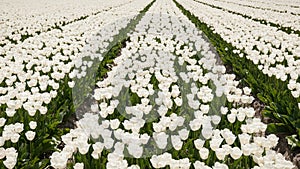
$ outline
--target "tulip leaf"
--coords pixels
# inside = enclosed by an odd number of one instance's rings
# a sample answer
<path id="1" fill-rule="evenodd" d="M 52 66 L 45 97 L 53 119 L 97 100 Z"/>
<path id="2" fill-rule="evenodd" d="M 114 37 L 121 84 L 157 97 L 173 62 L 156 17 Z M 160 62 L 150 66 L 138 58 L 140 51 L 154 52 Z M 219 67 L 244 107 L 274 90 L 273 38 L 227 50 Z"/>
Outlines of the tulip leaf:
<path id="1" fill-rule="evenodd" d="M 281 123 L 270 123 L 269 125 L 268 123 L 267 129 L 266 131 L 271 134 L 276 134 L 285 133 L 289 132 L 289 130 L 287 126 L 285 124 Z"/>

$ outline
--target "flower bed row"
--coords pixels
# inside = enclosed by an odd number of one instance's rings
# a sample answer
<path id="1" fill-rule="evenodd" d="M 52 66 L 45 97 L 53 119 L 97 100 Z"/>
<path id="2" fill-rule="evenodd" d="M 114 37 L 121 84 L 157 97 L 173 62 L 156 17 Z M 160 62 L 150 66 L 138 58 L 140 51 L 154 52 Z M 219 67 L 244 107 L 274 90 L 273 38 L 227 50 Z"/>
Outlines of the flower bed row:
<path id="1" fill-rule="evenodd" d="M 289 13 L 293 15 L 299 15 L 300 13 L 299 8 L 300 4 L 295 0 L 287 1 L 281 1 L 283 2 L 278 1 L 274 2 L 275 1 L 241 1 L 243 0 L 237 1 L 228 0 L 224 0 L 222 1 L 227 2 L 235 4 L 252 8 L 259 9 L 268 10 L 281 13 Z"/>
<path id="2" fill-rule="evenodd" d="M 235 75 L 225 73 L 226 68 L 222 66 L 213 49 L 206 40 L 202 33 L 185 17 L 171 0 L 156 1 L 146 14 L 136 26 L 120 50 L 120 56 L 115 56 L 112 64 L 111 70 L 106 73 L 106 77 L 97 82 L 97 86 L 93 93 L 94 102 L 77 123 L 78 128 L 61 137 L 65 145 L 61 152 L 54 152 L 51 157 L 51 165 L 57 168 L 63 168 L 69 165 L 80 168 L 164 168 L 259 168 L 256 164 L 263 168 L 279 167 L 292 169 L 293 165 L 289 162 L 284 160 L 283 156 L 274 152 L 271 148 L 276 146 L 278 138 L 274 135 L 264 136 L 263 134 L 267 127 L 258 118 L 254 118 L 255 111 L 251 106 L 253 99 L 250 89 L 246 87 L 242 89 L 238 88 L 239 82 L 235 80 Z"/>
<path id="3" fill-rule="evenodd" d="M 224 11 L 243 16 L 243 17 L 251 19 L 259 22 L 263 24 L 270 25 L 278 28 L 278 29 L 283 31 L 289 34 L 294 33 L 300 35 L 300 28 L 297 23 L 300 22 L 299 20 L 299 16 L 294 15 L 287 13 L 280 13 L 261 9 L 257 9 L 243 6 L 242 5 L 232 4 L 220 1 L 212 1 L 202 0 L 198 0 L 196 1 L 212 7 L 224 10 Z"/>
<path id="4" fill-rule="evenodd" d="M 86 18 L 90 16 L 99 14 L 100 13 L 129 3 L 129 1 L 114 1 L 114 3 L 109 2 L 105 1 L 100 2 L 96 1 L 90 1 L 89 3 L 85 3 L 72 1 L 56 1 L 46 2 L 36 1 L 32 1 L 30 6 L 26 5 L 27 2 L 20 1 L 14 0 L 16 1 L 10 1 L 5 4 L 1 5 L 1 11 L 5 11 L 1 14 L 2 16 L 0 22 L 1 37 L 0 38 L 0 46 L 11 45 L 21 42 L 30 37 L 35 36 L 53 29 L 61 29 L 61 27 Z"/>
<path id="5" fill-rule="evenodd" d="M 0 97 L 1 108 L 0 142 L 1 150 L 1 167 L 14 168 L 43 168 L 49 165 L 49 155 L 55 150 L 59 143 L 56 140 L 69 129 L 56 128 L 68 116 L 74 112 L 74 108 L 72 96 L 72 90 L 69 86 L 75 85 L 69 78 L 72 74 L 79 77 L 84 76 L 84 72 L 75 74 L 74 71 L 77 66 L 89 66 L 90 63 L 82 61 L 84 57 L 94 51 L 93 46 L 86 46 L 86 40 L 90 39 L 97 33 L 102 33 L 106 36 L 101 36 L 102 46 L 99 46 L 103 52 L 111 41 L 111 38 L 118 34 L 121 29 L 126 27 L 135 17 L 149 2 L 136 0 L 129 4 L 115 8 L 105 12 L 65 26 L 60 30 L 52 30 L 27 39 L 11 47 L 6 46 L 2 48 L 1 67 L 1 93 Z M 101 61 L 101 56 L 94 56 Z M 119 21 L 111 25 L 111 21 L 118 21 Z M 125 11 L 127 11 L 127 15 L 124 15 Z"/>
<path id="6" fill-rule="evenodd" d="M 295 135 L 297 139 L 292 139 L 294 143 L 293 142 L 293 147 L 299 147 L 299 121 L 298 123 L 299 115 L 299 110 L 298 106 L 299 100 L 295 99 L 290 93 L 289 95 L 289 89 L 284 85 L 287 85 L 287 82 L 280 81 L 273 76 L 269 77 L 261 72 L 254 63 L 243 57 L 239 57 L 241 54 L 235 53 L 236 49 L 233 44 L 227 42 L 223 39 L 221 35 L 217 34 L 215 30 L 199 19 L 196 15 L 197 13 L 193 14 L 186 10 L 179 4 L 177 4 L 182 10 L 191 20 L 201 30 L 207 35 L 211 42 L 216 48 L 222 59 L 225 63 L 232 66 L 234 72 L 245 82 L 250 85 L 253 90 L 254 94 L 266 105 L 264 112 L 264 116 L 271 117 L 274 122 L 268 125 L 268 133 L 280 133 L 285 135 Z M 184 6 L 188 3 L 182 3 Z"/>
<path id="7" fill-rule="evenodd" d="M 295 98 L 298 98 L 300 94 L 300 89 L 298 93 L 299 82 L 297 82 L 299 74 L 299 62 L 298 58 L 299 54 L 299 37 L 294 34 L 287 34 L 272 27 L 258 23 L 254 21 L 218 9 L 212 8 L 196 2 L 191 1 L 187 3 L 186 7 L 192 11 L 199 19 L 213 28 L 216 33 L 220 34 L 223 39 L 237 48 L 236 53 L 239 53 L 240 57 L 245 57 L 255 63 L 261 71 L 269 76 L 273 76 L 284 81 L 289 80 L 289 88 Z M 201 13 L 196 11 L 196 8 L 200 8 L 206 11 Z M 225 17 L 227 19 L 221 19 Z"/>

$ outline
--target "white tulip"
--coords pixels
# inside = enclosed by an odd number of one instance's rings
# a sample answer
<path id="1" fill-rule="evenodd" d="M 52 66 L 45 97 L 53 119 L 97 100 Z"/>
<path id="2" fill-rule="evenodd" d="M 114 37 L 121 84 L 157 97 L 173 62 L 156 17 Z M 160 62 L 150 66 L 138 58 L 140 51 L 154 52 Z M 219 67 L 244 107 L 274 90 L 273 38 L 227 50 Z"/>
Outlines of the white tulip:
<path id="1" fill-rule="evenodd" d="M 110 125 L 113 130 L 117 129 L 119 127 L 120 123 L 121 122 L 117 119 L 112 119 L 114 120 L 110 120 Z"/>
<path id="2" fill-rule="evenodd" d="M 5 151 L 6 150 L 2 147 L 0 147 L 0 159 L 2 159 L 6 156 Z"/>
<path id="3" fill-rule="evenodd" d="M 201 121 L 199 119 L 195 119 L 189 122 L 189 126 L 190 126 L 192 131 L 196 131 L 200 129 L 201 125 Z"/>
<path id="4" fill-rule="evenodd" d="M 238 137 L 240 141 L 240 142 L 242 145 L 247 144 L 250 142 L 251 136 L 251 135 L 246 134 L 248 133 L 242 133 L 244 134 L 239 134 Z"/>
<path id="5" fill-rule="evenodd" d="M 221 138 L 212 138 L 210 142 L 210 147 L 213 151 L 217 151 L 215 150 L 218 149 L 223 141 L 225 139 Z"/>
<path id="6" fill-rule="evenodd" d="M 207 159 L 209 154 L 209 150 L 207 148 L 203 147 L 201 148 L 200 148 L 199 152 L 201 159 L 206 160 Z"/>
<path id="7" fill-rule="evenodd" d="M 153 137 L 157 145 L 160 149 L 164 149 L 167 145 L 167 143 L 168 135 L 167 135 L 163 132 L 159 132 L 161 133 L 153 133 Z"/>
<path id="8" fill-rule="evenodd" d="M 76 163 L 73 168 L 76 169 L 84 169 L 84 163 Z"/>
<path id="9" fill-rule="evenodd" d="M 35 121 L 30 121 L 29 123 L 30 129 L 34 130 L 37 126 L 37 122 Z"/>
<path id="10" fill-rule="evenodd" d="M 27 131 L 25 134 L 26 138 L 30 141 L 32 141 L 34 138 L 36 134 L 35 132 L 31 131 Z"/>
<path id="11" fill-rule="evenodd" d="M 218 162 L 216 162 L 213 167 L 213 169 L 228 169 L 228 166 L 226 164 L 222 164 Z"/>
<path id="12" fill-rule="evenodd" d="M 203 127 L 202 131 L 201 132 L 202 136 L 206 139 L 212 138 L 211 137 L 213 133 L 213 132 L 212 128 Z"/>
<path id="13" fill-rule="evenodd" d="M 200 150 L 203 146 L 205 142 L 205 141 L 200 139 L 196 139 L 195 141 L 194 139 L 194 144 L 196 148 L 196 149 Z"/>
<path id="14" fill-rule="evenodd" d="M 234 114 L 229 114 L 228 113 L 227 118 L 230 123 L 234 123 L 236 119 L 236 115 Z"/>
<path id="15" fill-rule="evenodd" d="M 185 129 L 180 129 L 182 130 L 178 131 L 179 137 L 180 135 L 181 140 L 187 140 L 189 135 L 189 130 Z"/>
<path id="16" fill-rule="evenodd" d="M 232 148 L 232 149 L 230 153 L 230 156 L 235 160 L 239 159 L 242 155 L 243 152 L 237 147 L 236 147 Z"/>
<path id="17" fill-rule="evenodd" d="M 135 143 L 130 143 L 127 148 L 129 153 L 130 154 L 135 158 L 140 158 L 142 156 L 143 152 L 143 147 Z"/>
<path id="18" fill-rule="evenodd" d="M 179 150 L 182 148 L 183 142 L 181 140 L 180 136 L 176 135 L 171 135 L 171 142 L 174 148 L 174 149 L 178 151 Z"/>
<path id="19" fill-rule="evenodd" d="M 6 119 L 4 118 L 0 118 L 0 127 L 3 127 L 5 125 Z"/>

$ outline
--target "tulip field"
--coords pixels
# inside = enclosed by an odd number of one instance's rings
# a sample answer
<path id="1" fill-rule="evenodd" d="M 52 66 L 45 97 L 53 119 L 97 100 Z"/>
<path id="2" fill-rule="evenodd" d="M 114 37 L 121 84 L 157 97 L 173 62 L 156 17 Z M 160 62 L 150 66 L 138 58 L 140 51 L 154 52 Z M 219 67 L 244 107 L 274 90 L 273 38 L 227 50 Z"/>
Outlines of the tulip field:
<path id="1" fill-rule="evenodd" d="M 0 169 L 149 169 L 153 168 L 184 169 L 294 169 L 300 168 L 300 1 L 296 0 L 105 0 L 53 0 L 49 1 L 39 0 L 1 0 L 0 5 Z"/>

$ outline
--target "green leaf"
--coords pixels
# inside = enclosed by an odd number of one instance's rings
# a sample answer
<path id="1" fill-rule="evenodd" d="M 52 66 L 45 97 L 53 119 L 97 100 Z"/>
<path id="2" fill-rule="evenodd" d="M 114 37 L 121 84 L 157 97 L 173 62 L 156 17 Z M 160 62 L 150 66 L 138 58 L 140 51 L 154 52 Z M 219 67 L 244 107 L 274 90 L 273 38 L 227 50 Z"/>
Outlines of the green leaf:
<path id="1" fill-rule="evenodd" d="M 290 134 L 289 128 L 284 124 L 282 123 L 271 123 L 269 124 L 268 124 L 267 128 L 267 132 L 271 134 L 276 134 L 283 133 L 287 134 L 288 133 Z"/>
<path id="2" fill-rule="evenodd" d="M 40 161 L 39 164 L 39 168 L 46 168 L 47 165 L 49 165 L 50 161 L 49 159 L 44 159 Z"/>
<path id="3" fill-rule="evenodd" d="M 258 93 L 257 95 L 258 99 L 264 103 L 268 103 L 268 100 L 264 97 L 262 93 Z"/>
<path id="4" fill-rule="evenodd" d="M 268 110 L 267 108 L 262 111 L 262 115 L 265 117 L 269 117 L 269 118 L 278 120 L 277 117 L 278 116 L 275 116 L 273 112 L 270 110 Z"/>

